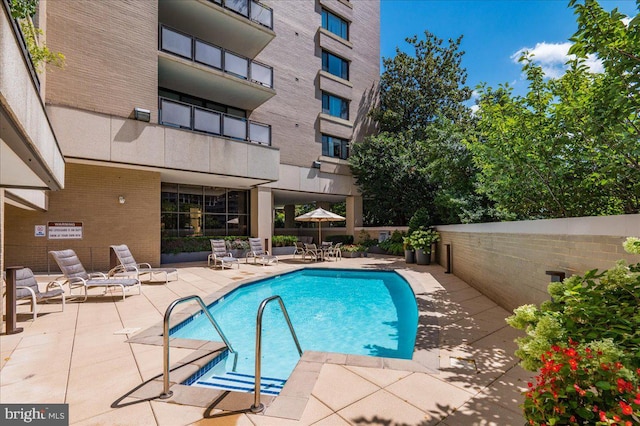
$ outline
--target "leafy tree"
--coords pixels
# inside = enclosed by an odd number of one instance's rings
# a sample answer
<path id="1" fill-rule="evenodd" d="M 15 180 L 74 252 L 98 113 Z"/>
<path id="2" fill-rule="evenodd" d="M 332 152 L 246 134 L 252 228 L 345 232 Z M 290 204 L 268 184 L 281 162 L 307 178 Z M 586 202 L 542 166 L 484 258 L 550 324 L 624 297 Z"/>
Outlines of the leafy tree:
<path id="1" fill-rule="evenodd" d="M 366 201 L 366 219 L 368 223 L 405 225 L 419 207 L 426 207 L 434 223 L 456 223 L 462 221 L 464 208 L 472 209 L 475 203 L 469 199 L 473 191 L 473 183 L 468 178 L 474 175 L 472 160 L 462 139 L 472 124 L 471 111 L 463 104 L 471 97 L 471 89 L 466 86 L 466 71 L 460 63 L 464 52 L 459 50 L 462 37 L 443 45 L 443 41 L 427 31 L 424 39 L 419 40 L 416 36 L 406 39 L 413 49 L 413 55 L 396 48 L 396 57 L 383 59 L 384 70 L 380 83 L 380 105 L 370 113 L 378 122 L 381 133 L 353 146 L 350 158 L 351 168 Z"/>
<path id="2" fill-rule="evenodd" d="M 559 79 L 546 79 L 540 67 L 526 54 L 522 57 L 523 69 L 529 82 L 529 92 L 524 96 L 514 96 L 508 84 L 495 89 L 484 86 L 480 88 L 479 137 L 468 142 L 480 171 L 479 189 L 495 202 L 498 209 L 508 217 L 519 219 L 636 213 L 640 210 L 640 188 L 637 177 L 640 153 L 638 128 L 640 124 L 639 65 L 634 53 L 640 51 L 638 25 L 624 25 L 621 14 L 614 10 L 610 15 L 603 11 L 595 1 L 587 0 L 584 5 L 577 5 L 579 28 L 573 40 L 577 43 L 571 50 L 579 56 L 569 62 L 569 70 Z M 598 53 L 605 65 L 605 74 L 592 74 L 583 63 L 588 53 Z"/>

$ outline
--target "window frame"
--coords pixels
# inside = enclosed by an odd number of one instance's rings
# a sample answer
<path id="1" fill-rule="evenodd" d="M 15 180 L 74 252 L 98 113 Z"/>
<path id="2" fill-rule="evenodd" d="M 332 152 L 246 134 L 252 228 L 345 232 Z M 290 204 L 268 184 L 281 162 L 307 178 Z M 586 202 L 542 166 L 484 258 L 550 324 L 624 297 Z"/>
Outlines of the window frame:
<path id="1" fill-rule="evenodd" d="M 350 140 L 322 133 L 321 135 L 322 145 L 322 155 L 328 157 L 335 158 L 343 160 L 348 160 L 350 153 Z M 330 141 L 335 151 L 336 142 L 339 142 L 337 146 L 339 147 L 339 156 L 334 155 L 336 151 L 332 152 L 328 149 Z"/>
<path id="2" fill-rule="evenodd" d="M 339 118 L 346 120 L 350 120 L 349 119 L 350 100 L 341 97 L 322 90 L 322 112 L 331 116 Z M 338 100 L 341 102 L 340 113 L 339 115 L 332 113 L 332 100 Z M 328 101 L 325 103 L 325 99 Z"/>
<path id="3" fill-rule="evenodd" d="M 345 40 L 349 40 L 349 30 L 350 22 L 346 20 L 338 15 L 328 10 L 323 8 L 321 11 L 321 27 L 326 30 Z M 340 25 L 340 31 L 336 32 L 331 29 L 332 25 L 331 26 L 330 18 L 335 22 L 337 21 Z"/>
<path id="4" fill-rule="evenodd" d="M 347 60 L 327 50 L 323 49 L 321 54 L 322 62 L 322 70 L 332 75 L 336 76 L 345 80 L 349 81 L 349 75 L 350 61 Z M 332 73 L 330 64 L 331 66 L 330 56 L 338 60 L 340 64 L 340 74 Z"/>

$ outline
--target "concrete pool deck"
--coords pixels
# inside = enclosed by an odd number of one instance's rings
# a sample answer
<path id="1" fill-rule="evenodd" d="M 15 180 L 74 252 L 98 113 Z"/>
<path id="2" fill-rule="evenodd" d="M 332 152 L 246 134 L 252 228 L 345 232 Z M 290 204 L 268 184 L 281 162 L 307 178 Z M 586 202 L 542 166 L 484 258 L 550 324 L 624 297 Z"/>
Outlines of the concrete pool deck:
<path id="1" fill-rule="evenodd" d="M 178 391 L 169 401 L 156 399 L 162 388 L 163 355 L 161 346 L 142 342 L 142 333 L 161 322 L 166 308 L 175 299 L 194 294 L 204 298 L 231 284 L 293 270 L 304 264 L 285 255 L 279 264 L 266 266 L 241 263 L 240 269 L 215 270 L 207 268 L 205 263 L 179 265 L 179 279 L 168 284 L 144 284 L 142 295 L 92 298 L 83 303 L 69 302 L 62 313 L 59 304 L 40 304 L 38 318 L 33 322 L 26 306 L 19 307 L 18 326 L 24 328 L 23 333 L 0 336 L 0 403 L 69 403 L 70 425 L 205 425 L 343 425 L 356 424 L 413 425 L 523 425 L 525 420 L 518 405 L 522 402 L 522 393 L 533 374 L 518 367 L 513 340 L 520 334 L 504 323 L 509 313 L 438 265 L 406 265 L 401 258 L 382 256 L 346 259 L 337 262 L 305 263 L 316 267 L 396 269 L 412 283 L 421 313 L 416 352 L 423 359 L 413 359 L 426 368 L 405 367 L 400 363 L 322 353 L 305 353 L 301 377 L 292 379 L 289 393 L 275 398 L 263 398 L 267 408 L 264 414 L 251 414 L 252 394 L 225 394 L 213 399 L 200 392 L 183 399 Z M 197 358 L 196 348 L 179 344 L 171 349 L 171 363 Z M 176 323 L 181 312 L 193 309 L 189 303 L 176 308 Z M 38 276 L 41 283 L 48 277 Z M 416 292 L 415 283 L 423 288 Z"/>

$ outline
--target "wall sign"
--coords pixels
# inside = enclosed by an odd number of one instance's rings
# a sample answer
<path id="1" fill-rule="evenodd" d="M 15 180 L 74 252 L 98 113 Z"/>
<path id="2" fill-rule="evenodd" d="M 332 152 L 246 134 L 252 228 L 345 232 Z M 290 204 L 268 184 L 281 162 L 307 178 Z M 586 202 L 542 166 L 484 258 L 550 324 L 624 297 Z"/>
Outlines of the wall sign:
<path id="1" fill-rule="evenodd" d="M 48 222 L 48 239 L 83 239 L 83 222 Z"/>
<path id="2" fill-rule="evenodd" d="M 35 225 L 34 234 L 35 237 L 45 237 L 46 235 L 46 225 Z"/>

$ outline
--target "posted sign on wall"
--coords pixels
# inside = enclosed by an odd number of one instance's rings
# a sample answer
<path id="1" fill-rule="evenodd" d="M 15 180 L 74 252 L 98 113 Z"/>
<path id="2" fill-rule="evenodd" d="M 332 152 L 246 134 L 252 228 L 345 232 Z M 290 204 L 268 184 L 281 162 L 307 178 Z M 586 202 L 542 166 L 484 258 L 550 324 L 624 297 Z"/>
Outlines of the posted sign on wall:
<path id="1" fill-rule="evenodd" d="M 48 222 L 48 239 L 83 239 L 83 222 Z"/>

